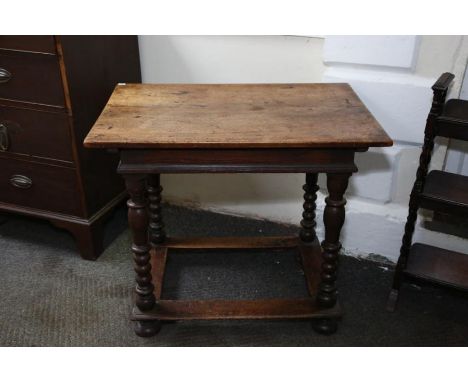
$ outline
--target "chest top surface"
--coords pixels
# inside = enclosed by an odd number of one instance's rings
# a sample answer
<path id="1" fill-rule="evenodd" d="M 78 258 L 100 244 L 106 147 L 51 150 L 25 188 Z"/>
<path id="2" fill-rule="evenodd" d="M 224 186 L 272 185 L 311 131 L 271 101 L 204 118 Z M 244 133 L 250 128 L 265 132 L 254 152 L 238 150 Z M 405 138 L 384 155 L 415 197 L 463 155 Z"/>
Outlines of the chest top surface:
<path id="1" fill-rule="evenodd" d="M 184 84 L 123 84 L 117 86 L 105 108 L 85 140 L 85 146 L 105 148 L 304 148 L 325 147 L 362 148 L 392 145 L 392 141 L 348 84 L 336 83 L 332 84 L 224 84 L 208 85 Z"/>

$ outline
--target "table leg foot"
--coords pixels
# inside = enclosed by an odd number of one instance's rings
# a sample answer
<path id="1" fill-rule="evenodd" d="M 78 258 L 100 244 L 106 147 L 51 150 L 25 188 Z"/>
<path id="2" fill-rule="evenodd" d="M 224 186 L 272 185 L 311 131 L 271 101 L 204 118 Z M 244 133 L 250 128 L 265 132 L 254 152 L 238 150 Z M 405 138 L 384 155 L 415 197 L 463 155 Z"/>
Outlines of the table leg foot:
<path id="1" fill-rule="evenodd" d="M 312 324 L 313 328 L 317 333 L 325 335 L 330 335 L 336 332 L 338 327 L 337 320 L 336 318 L 321 318 L 319 319 L 313 319 Z"/>
<path id="2" fill-rule="evenodd" d="M 392 289 L 390 292 L 387 302 L 386 309 L 389 312 L 394 312 L 396 308 L 397 303 L 399 294 L 399 290 L 397 289 Z"/>
<path id="3" fill-rule="evenodd" d="M 135 321 L 135 325 L 134 330 L 136 334 L 137 335 L 141 337 L 152 337 L 156 335 L 160 331 L 161 327 L 161 323 L 158 319 L 153 321 Z"/>

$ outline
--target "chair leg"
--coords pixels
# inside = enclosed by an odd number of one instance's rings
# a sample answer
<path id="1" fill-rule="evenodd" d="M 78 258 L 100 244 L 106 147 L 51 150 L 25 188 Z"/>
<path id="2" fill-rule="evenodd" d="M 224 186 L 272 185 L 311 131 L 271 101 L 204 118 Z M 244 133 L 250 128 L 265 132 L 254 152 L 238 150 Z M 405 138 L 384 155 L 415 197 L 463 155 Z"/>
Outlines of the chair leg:
<path id="1" fill-rule="evenodd" d="M 417 198 L 412 194 L 410 198 L 409 211 L 401 246 L 399 258 L 395 270 L 392 288 L 389 295 L 387 303 L 387 311 L 393 312 L 396 308 L 399 292 L 403 278 L 403 272 L 406 267 L 412 242 L 413 235 L 417 218 L 417 213 L 418 209 Z"/>

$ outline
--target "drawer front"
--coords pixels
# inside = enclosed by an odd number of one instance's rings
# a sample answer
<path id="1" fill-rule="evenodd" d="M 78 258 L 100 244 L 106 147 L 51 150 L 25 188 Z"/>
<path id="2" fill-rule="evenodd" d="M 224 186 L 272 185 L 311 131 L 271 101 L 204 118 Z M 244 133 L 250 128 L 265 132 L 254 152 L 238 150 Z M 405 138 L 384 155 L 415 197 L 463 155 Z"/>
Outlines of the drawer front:
<path id="1" fill-rule="evenodd" d="M 4 49 L 24 51 L 44 53 L 55 54 L 56 52 L 54 36 L 0 36 L 0 49 Z"/>
<path id="2" fill-rule="evenodd" d="M 51 55 L 45 55 L 30 53 L 20 53 L 0 50 L 0 98 L 28 102 L 64 107 L 64 97 L 61 79 L 59 64 L 57 56 Z"/>
<path id="3" fill-rule="evenodd" d="M 78 196 L 76 173 L 74 169 L 47 165 L 24 161 L 0 158 L 0 201 L 2 202 L 49 211 L 80 216 L 80 204 Z"/>
<path id="4" fill-rule="evenodd" d="M 0 152 L 23 154 L 66 161 L 73 162 L 72 147 L 67 115 L 64 113 L 55 113 L 10 107 L 0 106 Z"/>

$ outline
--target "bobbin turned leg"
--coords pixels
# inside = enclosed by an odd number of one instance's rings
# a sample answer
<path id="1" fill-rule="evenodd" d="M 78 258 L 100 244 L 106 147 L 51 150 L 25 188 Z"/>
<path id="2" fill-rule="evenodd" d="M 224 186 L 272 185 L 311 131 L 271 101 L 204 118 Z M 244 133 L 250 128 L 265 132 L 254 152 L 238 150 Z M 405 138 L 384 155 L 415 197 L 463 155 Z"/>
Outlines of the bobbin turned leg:
<path id="1" fill-rule="evenodd" d="M 321 273 L 321 280 L 317 297 L 317 301 L 318 305 L 324 308 L 331 308 L 336 304 L 337 300 L 336 275 L 338 255 L 341 245 L 339 238 L 340 234 L 345 218 L 345 207 L 346 201 L 343 196 L 347 187 L 349 178 L 351 174 L 347 173 L 345 174 L 327 174 L 327 185 L 329 196 L 325 199 L 326 205 L 324 213 L 325 238 L 322 242 L 323 259 Z M 326 318 L 314 320 L 314 329 L 318 332 L 324 334 L 333 334 L 337 329 L 337 323 L 335 318 Z"/>
<path id="2" fill-rule="evenodd" d="M 136 274 L 136 299 L 135 303 L 139 310 L 144 311 L 151 310 L 155 304 L 155 298 L 153 293 L 154 287 L 152 282 L 150 258 L 150 247 L 148 237 L 148 224 L 149 222 L 145 195 L 146 191 L 146 186 L 145 177 L 140 175 L 129 175 L 125 177 L 127 190 L 131 198 L 127 201 L 128 209 L 128 219 L 133 239 L 132 249 L 133 253 L 134 267 Z M 136 321 L 135 332 L 138 336 L 149 337 L 157 334 L 160 329 L 160 321 Z"/>
<path id="3" fill-rule="evenodd" d="M 315 230 L 316 222 L 315 220 L 316 216 L 315 209 L 316 211 L 316 206 L 317 192 L 319 188 L 317 184 L 318 174 L 314 173 L 306 173 L 306 184 L 304 184 L 303 189 L 305 191 L 304 196 L 303 212 L 302 215 L 303 218 L 300 223 L 301 225 L 300 237 L 303 243 L 308 243 L 313 242 L 316 236 Z"/>
<path id="4" fill-rule="evenodd" d="M 157 246 L 164 242 L 165 238 L 166 238 L 162 216 L 161 201 L 162 186 L 160 184 L 160 174 L 153 174 L 148 177 L 148 187 L 147 189 L 148 193 L 149 205 L 150 217 L 149 230 L 150 242 L 152 246 Z"/>

